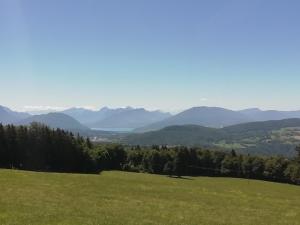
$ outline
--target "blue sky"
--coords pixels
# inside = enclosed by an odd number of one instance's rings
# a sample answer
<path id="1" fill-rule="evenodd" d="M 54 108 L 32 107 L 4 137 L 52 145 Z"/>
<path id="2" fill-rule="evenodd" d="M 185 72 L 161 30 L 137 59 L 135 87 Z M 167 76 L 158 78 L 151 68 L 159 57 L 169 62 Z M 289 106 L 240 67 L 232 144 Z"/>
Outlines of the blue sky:
<path id="1" fill-rule="evenodd" d="M 300 93 L 300 1 L 285 0 L 226 0 L 105 0 L 0 0 L 0 104 L 17 109 L 31 108 L 85 106 L 98 108 L 104 106 L 116 107 L 129 105 L 133 106 L 174 111 L 198 105 L 218 106 L 236 109 L 251 107 L 259 107 L 265 109 L 300 109 L 299 101 Z"/>

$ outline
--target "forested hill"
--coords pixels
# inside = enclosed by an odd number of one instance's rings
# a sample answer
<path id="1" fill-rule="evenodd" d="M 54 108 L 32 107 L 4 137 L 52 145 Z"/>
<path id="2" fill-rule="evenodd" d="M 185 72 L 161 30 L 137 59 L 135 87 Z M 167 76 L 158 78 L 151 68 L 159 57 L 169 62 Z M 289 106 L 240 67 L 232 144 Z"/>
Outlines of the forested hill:
<path id="1" fill-rule="evenodd" d="M 231 126 L 219 129 L 194 125 L 172 126 L 156 131 L 133 134 L 129 135 L 123 139 L 123 143 L 138 145 L 173 145 L 217 147 L 227 149 L 233 149 L 248 153 L 254 153 L 272 155 L 276 154 L 291 155 L 295 152 L 293 150 L 296 145 L 300 143 L 300 130 L 296 128 L 300 126 L 300 119 L 286 119 L 284 120 L 280 120 L 248 123 Z"/>
<path id="2" fill-rule="evenodd" d="M 221 131 L 215 128 L 211 128 L 195 125 L 185 125 L 181 126 L 170 126 L 162 129 L 158 131 L 153 131 L 144 133 L 140 133 L 130 134 L 122 140 L 126 143 L 136 145 L 166 145 L 164 144 L 171 145 L 195 145 L 193 144 L 202 145 L 207 145 L 212 142 L 220 139 Z"/>

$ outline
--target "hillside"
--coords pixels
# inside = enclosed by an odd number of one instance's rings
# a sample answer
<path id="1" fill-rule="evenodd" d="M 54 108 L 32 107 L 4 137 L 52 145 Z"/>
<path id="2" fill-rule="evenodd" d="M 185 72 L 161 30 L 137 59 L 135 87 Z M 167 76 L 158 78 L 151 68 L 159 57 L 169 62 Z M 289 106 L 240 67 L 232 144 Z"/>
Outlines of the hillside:
<path id="1" fill-rule="evenodd" d="M 0 181 L 1 185 L 0 200 L 0 224 L 6 225 L 10 224 L 19 225 L 27 224 L 36 225 L 52 225 L 56 224 L 73 225 L 91 224 L 130 225 L 158 224 L 171 225 L 179 225 L 183 224 L 196 225 L 200 224 L 211 225 L 263 225 L 268 224 L 277 225 L 288 224 L 296 225 L 300 224 L 300 190 L 298 186 L 259 181 L 227 178 L 210 178 L 206 177 L 179 179 L 156 175 L 116 172 L 104 172 L 100 175 L 61 174 L 51 173 L 41 173 L 7 170 L 0 170 Z"/>
<path id="2" fill-rule="evenodd" d="M 35 115 L 20 121 L 15 124 L 20 125 L 28 125 L 32 123 L 32 122 L 36 122 L 44 124 L 52 128 L 59 128 L 69 130 L 86 130 L 90 129 L 81 124 L 77 121 L 71 117 L 62 113 L 48 113 L 50 114 L 36 115 Z"/>
<path id="3" fill-rule="evenodd" d="M 195 125 L 184 125 L 182 126 L 172 126 L 164 128 L 158 131 L 153 131 L 142 133 L 131 134 L 124 138 L 124 141 L 129 144 L 140 145 L 162 145 L 166 144 L 171 145 L 184 145 L 188 146 L 193 145 L 209 145 L 213 142 L 219 140 L 219 130 L 214 128 L 209 128 L 201 126 Z"/>
<path id="4" fill-rule="evenodd" d="M 18 112 L 13 111 L 6 107 L 0 105 L 0 123 L 5 124 L 14 123 L 18 121 L 26 118 L 30 116 L 30 115 L 26 113 Z"/>
<path id="5" fill-rule="evenodd" d="M 294 149 L 297 144 L 300 144 L 300 131 L 295 128 L 300 127 L 300 119 L 287 119 L 285 120 L 280 120 L 248 123 L 231 126 L 219 129 L 192 125 L 175 126 L 167 127 L 158 131 L 132 134 L 124 138 L 123 141 L 128 144 L 141 145 L 178 145 L 195 146 L 197 145 L 213 147 L 219 147 L 223 149 L 235 149 L 247 153 L 254 153 L 271 155 L 280 154 L 288 156 L 294 154 Z"/>
<path id="6" fill-rule="evenodd" d="M 282 120 L 274 120 L 258 122 L 254 122 L 235 125 L 226 127 L 222 129 L 223 132 L 238 135 L 243 135 L 245 134 L 249 136 L 257 134 L 257 133 L 264 134 L 271 131 L 289 127 L 300 127 L 300 119 L 284 119 Z"/>
<path id="7" fill-rule="evenodd" d="M 188 125 L 188 124 L 204 126 L 209 127 L 220 128 L 226 126 L 252 121 L 248 117 L 239 112 L 234 111 L 222 108 L 214 107 L 195 107 L 190 109 L 189 109 L 171 117 L 159 122 L 151 124 L 142 128 L 136 129 L 136 132 L 144 132 L 161 129 L 165 127 L 176 125 Z"/>

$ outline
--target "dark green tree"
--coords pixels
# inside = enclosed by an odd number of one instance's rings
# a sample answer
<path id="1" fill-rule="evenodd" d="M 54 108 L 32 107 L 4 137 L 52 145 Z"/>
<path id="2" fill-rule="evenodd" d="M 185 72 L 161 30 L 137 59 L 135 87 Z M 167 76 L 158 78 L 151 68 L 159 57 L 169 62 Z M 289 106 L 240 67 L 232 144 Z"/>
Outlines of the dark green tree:
<path id="1" fill-rule="evenodd" d="M 173 169 L 175 175 L 179 177 L 180 177 L 185 174 L 186 174 L 187 170 L 188 163 L 187 165 L 188 159 L 188 152 L 186 148 L 179 148 L 181 149 L 177 150 L 174 160 Z"/>

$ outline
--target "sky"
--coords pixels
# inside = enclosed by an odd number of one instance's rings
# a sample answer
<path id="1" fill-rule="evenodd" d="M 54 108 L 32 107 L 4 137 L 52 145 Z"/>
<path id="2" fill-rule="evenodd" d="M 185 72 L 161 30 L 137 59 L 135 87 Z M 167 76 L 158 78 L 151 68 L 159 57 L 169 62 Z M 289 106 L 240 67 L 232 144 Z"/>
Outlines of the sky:
<path id="1" fill-rule="evenodd" d="M 49 109 L 59 109 L 75 106 L 96 109 L 104 106 L 115 107 L 133 106 L 168 111 L 180 110 L 194 106 L 216 106 L 237 109 L 256 107 L 264 109 L 278 109 L 285 110 L 300 109 L 300 1 L 294 0 L 135 0 L 0 0 L 0 104 L 18 110 Z"/>

